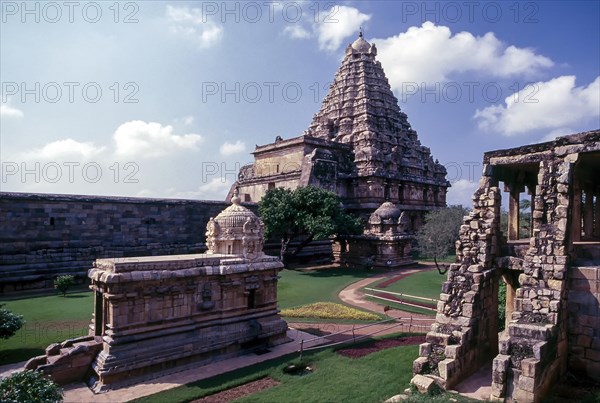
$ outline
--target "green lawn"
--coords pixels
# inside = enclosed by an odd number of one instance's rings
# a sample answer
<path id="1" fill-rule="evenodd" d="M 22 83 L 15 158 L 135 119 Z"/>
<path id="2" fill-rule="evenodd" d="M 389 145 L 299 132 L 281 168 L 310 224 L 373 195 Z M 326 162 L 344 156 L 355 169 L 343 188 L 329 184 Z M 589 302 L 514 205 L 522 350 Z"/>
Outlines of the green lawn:
<path id="1" fill-rule="evenodd" d="M 375 273 L 364 269 L 346 268 L 325 268 L 316 270 L 292 270 L 284 269 L 280 274 L 281 277 L 278 286 L 278 299 L 280 308 L 283 309 L 301 306 L 316 302 L 341 302 L 337 296 L 341 290 L 350 284 L 370 276 Z"/>
<path id="2" fill-rule="evenodd" d="M 409 294 L 427 298 L 439 299 L 442 283 L 446 281 L 448 275 L 440 275 L 437 270 L 428 270 L 409 275 L 401 280 L 391 284 L 381 290 L 386 291 Z M 378 285 L 385 281 L 380 281 L 373 288 L 378 288 Z"/>
<path id="3" fill-rule="evenodd" d="M 428 270 L 412 274 L 383 288 L 379 286 L 393 276 L 391 276 L 367 288 L 375 288 L 384 291 L 407 294 L 427 298 L 439 299 L 442 283 L 447 280 L 447 275 L 440 275 L 437 270 Z M 408 312 L 433 316 L 436 312 L 420 308 L 367 297 L 368 300 L 383 305 L 388 305 L 393 308 Z M 408 297 L 401 297 L 408 302 L 428 303 L 418 299 L 412 299 Z M 363 292 L 372 294 L 375 292 L 363 289 Z M 436 304 L 431 304 L 434 308 Z"/>
<path id="4" fill-rule="evenodd" d="M 304 361 L 315 369 L 313 373 L 302 376 L 286 375 L 282 370 L 289 362 L 297 362 L 298 354 L 290 355 L 185 385 L 153 395 L 135 400 L 138 403 L 187 402 L 268 376 L 280 382 L 277 386 L 234 401 L 241 403 L 246 402 L 357 402 L 361 403 L 381 402 L 394 395 L 401 393 L 407 388 L 412 377 L 412 362 L 418 354 L 418 345 L 391 348 L 379 351 L 357 359 L 348 358 L 337 354 L 332 347 L 310 352 L 304 354 Z M 474 401 L 454 394 L 446 394 L 436 398 L 429 396 L 415 396 L 407 401 L 426 402 L 432 401 L 447 402 L 451 396 L 458 402 L 472 402 Z M 358 344 L 370 344 L 371 340 Z M 399 336 L 388 335 L 383 338 Z"/>
<path id="5" fill-rule="evenodd" d="M 92 318 L 93 294 L 89 291 L 69 294 L 65 297 L 54 295 L 2 301 L 6 308 L 15 313 L 23 315 L 26 323 L 13 337 L 7 340 L 0 339 L 0 365 L 22 361 L 35 356 L 43 354 L 45 349 L 49 344 L 80 336 L 87 334 L 87 328 Z"/>
<path id="6" fill-rule="evenodd" d="M 302 376 L 286 375 L 282 370 L 286 363 L 296 360 L 297 355 L 283 357 L 253 366 L 186 385 L 137 400 L 135 402 L 185 402 L 261 378 L 268 375 L 282 383 L 277 386 L 236 401 L 241 402 L 335 402 L 339 401 L 356 402 L 380 402 L 400 392 L 408 386 L 412 373 L 412 361 L 418 354 L 418 346 L 404 346 L 376 352 L 359 359 L 352 359 L 341 356 L 330 348 L 317 352 L 304 353 L 304 362 L 310 362 L 315 369 L 314 373 Z"/>

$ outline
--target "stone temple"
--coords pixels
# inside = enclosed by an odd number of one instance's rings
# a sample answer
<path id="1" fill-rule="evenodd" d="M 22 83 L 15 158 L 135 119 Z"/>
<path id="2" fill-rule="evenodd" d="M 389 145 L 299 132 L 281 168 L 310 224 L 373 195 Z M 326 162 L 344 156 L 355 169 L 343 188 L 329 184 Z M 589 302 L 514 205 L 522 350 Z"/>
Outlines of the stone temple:
<path id="1" fill-rule="evenodd" d="M 256 215 L 240 204 L 240 199 L 236 195 L 232 199 L 233 204 L 209 221 L 206 234 L 209 250 L 204 254 L 98 259 L 89 271 L 90 287 L 95 293 L 95 308 L 89 336 L 49 346 L 45 355 L 31 359 L 26 365 L 26 369 L 39 369 L 61 384 L 84 378 L 95 392 L 130 384 L 166 371 L 185 369 L 186 365 L 208 363 L 286 342 L 287 323 L 281 319 L 277 306 L 277 291 L 278 273 L 283 266 L 278 258 L 265 255 L 262 250 L 263 238 L 263 225 Z"/>
<path id="2" fill-rule="evenodd" d="M 553 384 L 568 371 L 600 381 L 600 175 L 600 130 L 558 138 L 550 142 L 485 153 L 482 179 L 473 197 L 473 209 L 464 219 L 456 245 L 457 263 L 450 265 L 447 281 L 443 285 L 435 323 L 420 348 L 420 356 L 413 364 L 413 383 L 422 385 L 432 381 L 449 390 L 484 365 L 488 364 L 491 384 L 491 399 L 522 402 L 539 401 Z M 529 231 L 520 230 L 520 199 L 526 190 L 531 198 L 531 223 Z M 500 280 L 506 283 L 506 317 L 505 330 L 498 333 L 498 292 Z M 500 226 L 502 190 L 508 193 L 508 233 L 504 237 Z"/>
<path id="3" fill-rule="evenodd" d="M 429 148 L 422 146 L 404 114 L 400 109 L 380 63 L 376 60 L 377 48 L 365 40 L 361 33 L 358 39 L 347 47 L 345 57 L 318 112 L 303 135 L 285 140 L 278 136 L 274 143 L 258 146 L 253 153 L 255 162 L 241 168 L 238 178 L 230 193 L 238 189 L 243 201 L 258 202 L 268 190 L 277 187 L 295 188 L 310 185 L 320 187 L 337 193 L 348 211 L 358 214 L 366 221 L 385 202 L 390 203 L 403 212 L 405 231 L 411 232 L 418 228 L 426 212 L 446 205 L 446 191 L 449 185 L 445 178 L 446 169 L 431 157 Z M 362 242 L 363 254 L 376 254 L 379 246 Z M 337 250 L 338 259 L 346 250 Z M 404 243 L 398 250 L 404 250 Z"/>

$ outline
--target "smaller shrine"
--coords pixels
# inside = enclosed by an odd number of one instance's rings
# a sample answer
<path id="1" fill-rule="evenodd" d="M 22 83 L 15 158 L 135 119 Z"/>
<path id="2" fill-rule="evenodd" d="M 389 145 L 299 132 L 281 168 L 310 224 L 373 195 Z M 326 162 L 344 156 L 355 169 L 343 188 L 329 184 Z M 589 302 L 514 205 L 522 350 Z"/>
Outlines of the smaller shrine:
<path id="1" fill-rule="evenodd" d="M 26 368 L 41 370 L 60 384 L 84 379 L 96 393 L 130 384 L 188 367 L 201 365 L 266 348 L 286 342 L 287 324 L 280 316 L 277 306 L 277 290 L 278 272 L 284 267 L 278 258 L 263 254 L 263 224 L 253 212 L 240 204 L 240 198 L 235 195 L 230 206 L 208 222 L 206 235 L 208 251 L 204 254 L 98 259 L 88 273 L 95 296 L 94 313 L 88 336 L 49 346 L 44 356 L 35 357 L 27 363 Z"/>
<path id="2" fill-rule="evenodd" d="M 391 269 L 414 263 L 411 253 L 411 246 L 414 236 L 407 213 L 402 211 L 394 204 L 388 201 L 380 205 L 369 217 L 364 233 L 360 235 L 351 235 L 341 236 L 334 245 L 334 260 L 342 265 L 359 262 L 372 267 L 387 268 Z"/>

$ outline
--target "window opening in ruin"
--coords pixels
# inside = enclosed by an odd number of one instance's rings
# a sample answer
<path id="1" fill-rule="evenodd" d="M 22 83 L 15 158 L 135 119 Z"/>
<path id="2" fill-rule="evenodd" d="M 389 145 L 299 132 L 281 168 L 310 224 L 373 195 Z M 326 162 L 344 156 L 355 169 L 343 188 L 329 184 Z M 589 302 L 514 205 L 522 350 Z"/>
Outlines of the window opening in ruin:
<path id="1" fill-rule="evenodd" d="M 512 186 L 504 183 L 505 198 L 508 198 L 508 210 L 502 206 L 501 209 L 501 230 L 508 241 L 528 240 L 532 235 L 533 215 L 533 190 L 530 190 L 528 186 Z"/>
<path id="2" fill-rule="evenodd" d="M 268 185 L 268 190 L 276 189 L 275 188 L 275 182 L 269 182 Z"/>
<path id="3" fill-rule="evenodd" d="M 55 221 L 54 217 L 50 217 L 49 223 L 52 227 L 53 226 L 55 225 Z"/>
<path id="4" fill-rule="evenodd" d="M 255 308 L 255 304 L 256 290 L 249 290 L 247 300 L 247 307 L 248 309 L 252 309 Z"/>
<path id="5" fill-rule="evenodd" d="M 232 245 L 227 245 L 227 254 L 232 254 Z"/>
<path id="6" fill-rule="evenodd" d="M 600 176 L 597 175 L 600 170 L 600 152 L 593 152 L 580 155 L 573 172 L 573 180 L 571 192 L 571 215 L 572 219 L 571 232 L 572 242 L 594 243 L 600 242 L 600 205 L 599 201 L 600 193 Z"/>

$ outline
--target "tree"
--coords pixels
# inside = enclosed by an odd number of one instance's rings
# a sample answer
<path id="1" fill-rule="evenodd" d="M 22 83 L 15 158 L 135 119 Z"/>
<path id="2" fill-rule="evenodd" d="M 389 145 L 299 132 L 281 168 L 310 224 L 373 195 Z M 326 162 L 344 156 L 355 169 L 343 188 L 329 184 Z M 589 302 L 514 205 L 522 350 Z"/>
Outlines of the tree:
<path id="1" fill-rule="evenodd" d="M 54 403 L 63 401 L 63 391 L 56 383 L 49 379 L 45 378 L 43 374 L 37 371 L 26 370 L 14 373 L 7 377 L 0 380 L 0 402 L 15 403 L 23 402 L 34 403 Z"/>
<path id="2" fill-rule="evenodd" d="M 442 269 L 438 266 L 438 261 L 446 258 L 455 246 L 455 242 L 458 238 L 460 227 L 463 221 L 463 217 L 468 213 L 464 207 L 460 206 L 452 206 L 429 212 L 425 217 L 424 225 L 416 233 L 417 249 L 422 257 L 428 258 L 432 258 L 440 274 L 445 274 L 448 268 Z"/>
<path id="3" fill-rule="evenodd" d="M 13 336 L 25 323 L 22 315 L 14 314 L 9 310 L 2 307 L 5 305 L 0 305 L 0 338 L 7 339 Z"/>
<path id="4" fill-rule="evenodd" d="M 55 279 L 54 284 L 55 289 L 62 293 L 63 296 L 65 296 L 69 288 L 75 284 L 74 276 L 70 275 L 62 275 L 64 276 L 59 276 Z"/>
<path id="5" fill-rule="evenodd" d="M 283 262 L 288 255 L 287 249 L 291 241 L 304 237 L 302 241 L 289 256 L 295 256 L 307 245 L 314 240 L 324 239 L 336 234 L 362 234 L 363 226 L 359 219 L 350 215 L 343 210 L 339 196 L 332 192 L 311 186 L 294 189 L 277 188 L 269 190 L 259 203 L 259 213 L 265 225 L 265 237 L 278 237 L 281 241 L 281 247 L 280 256 Z"/>

